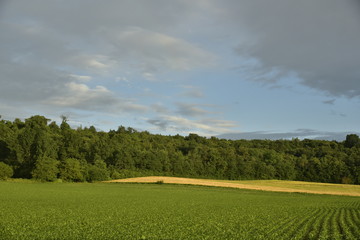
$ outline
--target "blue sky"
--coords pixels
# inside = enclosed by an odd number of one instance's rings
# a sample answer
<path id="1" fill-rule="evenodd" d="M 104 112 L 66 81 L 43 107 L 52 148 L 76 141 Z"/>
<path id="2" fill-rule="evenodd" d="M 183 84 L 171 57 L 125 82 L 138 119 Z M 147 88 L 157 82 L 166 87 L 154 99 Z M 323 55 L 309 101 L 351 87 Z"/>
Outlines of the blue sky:
<path id="1" fill-rule="evenodd" d="M 360 4 L 354 0 L 305 0 L 299 1 L 277 0 L 194 0 L 138 0 L 104 1 L 86 0 L 63 1 L 57 0 L 12 0 L 0 2 L 0 113 L 4 119 L 24 118 L 40 114 L 59 122 L 61 114 L 67 116 L 72 126 L 94 126 L 102 130 L 116 129 L 121 125 L 154 133 L 186 135 L 193 132 L 204 136 L 240 136 L 248 138 L 285 138 L 300 137 L 338 139 L 350 132 L 360 133 L 360 27 Z"/>

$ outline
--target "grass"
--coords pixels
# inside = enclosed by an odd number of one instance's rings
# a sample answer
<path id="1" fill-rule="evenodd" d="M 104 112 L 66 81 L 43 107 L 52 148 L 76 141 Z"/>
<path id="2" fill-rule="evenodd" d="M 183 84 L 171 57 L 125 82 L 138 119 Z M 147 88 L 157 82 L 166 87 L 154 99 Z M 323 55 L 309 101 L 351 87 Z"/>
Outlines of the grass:
<path id="1" fill-rule="evenodd" d="M 59 183 L 15 182 L 0 182 L 0 239 L 167 239 L 360 239 L 360 197 L 267 192 L 261 191 L 182 185 L 154 184 Z"/>

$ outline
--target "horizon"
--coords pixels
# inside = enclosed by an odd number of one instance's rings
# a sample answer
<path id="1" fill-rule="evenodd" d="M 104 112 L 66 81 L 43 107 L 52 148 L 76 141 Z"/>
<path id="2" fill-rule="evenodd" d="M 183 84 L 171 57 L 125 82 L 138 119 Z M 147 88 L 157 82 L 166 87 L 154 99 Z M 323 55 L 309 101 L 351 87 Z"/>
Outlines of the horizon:
<path id="1" fill-rule="evenodd" d="M 211 137 L 215 137 L 219 139 L 232 140 L 269 140 L 273 141 L 280 140 L 288 140 L 290 141 L 295 139 L 302 140 L 315 140 L 334 141 L 341 142 L 346 140 L 346 136 L 351 134 L 360 135 L 360 133 L 356 132 L 317 132 L 310 129 L 298 129 L 293 132 L 269 132 L 263 131 L 251 132 L 231 133 L 208 136 L 199 135 L 200 137 L 204 137 L 210 139 Z M 143 132 L 147 131 L 151 134 L 159 134 L 163 136 L 174 136 L 179 135 L 185 137 L 191 134 L 198 134 L 190 132 L 186 135 L 177 133 L 173 134 L 167 134 L 155 133 L 147 130 L 141 129 L 132 128 L 132 126 L 127 126 L 119 125 L 117 128 L 105 130 L 97 128 L 95 128 L 97 132 L 104 132 L 108 133 L 111 131 L 117 131 L 120 127 L 131 128 L 139 132 Z M 66 117 L 66 121 L 73 130 L 80 128 L 86 128 L 95 127 L 92 125 L 72 125 L 70 121 Z M 37 115 L 34 115 L 24 119 L 17 118 L 12 119 L 4 119 L 0 114 L 0 121 L 2 120 L 14 122 L 17 119 L 24 122 L 27 119 Z M 46 118 L 48 119 L 48 126 L 51 122 L 55 122 L 59 127 L 61 123 L 51 119 Z M 64 116 L 59 117 L 63 118 Z"/>

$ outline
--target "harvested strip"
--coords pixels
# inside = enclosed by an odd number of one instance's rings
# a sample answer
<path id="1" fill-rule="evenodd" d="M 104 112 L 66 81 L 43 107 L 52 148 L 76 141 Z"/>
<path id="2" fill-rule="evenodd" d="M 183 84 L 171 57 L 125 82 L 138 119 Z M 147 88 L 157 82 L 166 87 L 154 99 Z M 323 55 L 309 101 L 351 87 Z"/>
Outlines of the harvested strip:
<path id="1" fill-rule="evenodd" d="M 288 187 L 285 188 L 281 187 L 270 186 L 258 185 L 252 185 L 237 183 L 220 181 L 204 179 L 181 178 L 175 177 L 149 176 L 151 177 L 142 177 L 134 178 L 122 179 L 107 181 L 105 182 L 119 182 L 119 183 L 123 182 L 146 183 L 154 183 L 159 182 L 175 184 L 180 184 L 197 185 L 208 186 L 225 187 L 246 189 L 267 191 L 282 192 L 304 193 L 319 194 L 339 195 L 356 196 L 360 196 L 360 193 L 354 192 L 356 193 L 343 192 L 335 191 L 331 192 L 327 191 L 319 191 L 300 189 L 292 189 Z"/>

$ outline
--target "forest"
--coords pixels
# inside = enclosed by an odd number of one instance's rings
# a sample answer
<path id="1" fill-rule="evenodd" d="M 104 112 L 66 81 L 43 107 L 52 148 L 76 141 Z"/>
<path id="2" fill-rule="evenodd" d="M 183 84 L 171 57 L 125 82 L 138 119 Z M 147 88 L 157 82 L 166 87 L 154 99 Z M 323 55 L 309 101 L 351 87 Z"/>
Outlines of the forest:
<path id="1" fill-rule="evenodd" d="M 137 131 L 130 127 L 119 126 L 117 130 L 99 131 L 94 127 L 79 127 L 75 129 L 71 128 L 65 116 L 59 125 L 43 116 L 35 115 L 23 121 L 19 119 L 12 121 L 0 119 L 0 179 L 12 178 L 31 178 L 43 181 L 50 181 L 91 182 L 111 179 L 155 175 L 238 180 L 249 179 L 273 179 L 352 184 L 360 184 L 360 140 L 357 134 L 348 134 L 344 142 L 305 139 L 279 140 L 233 140 L 219 139 L 215 137 L 207 138 L 196 134 L 168 136 L 153 134 L 146 131 Z"/>

